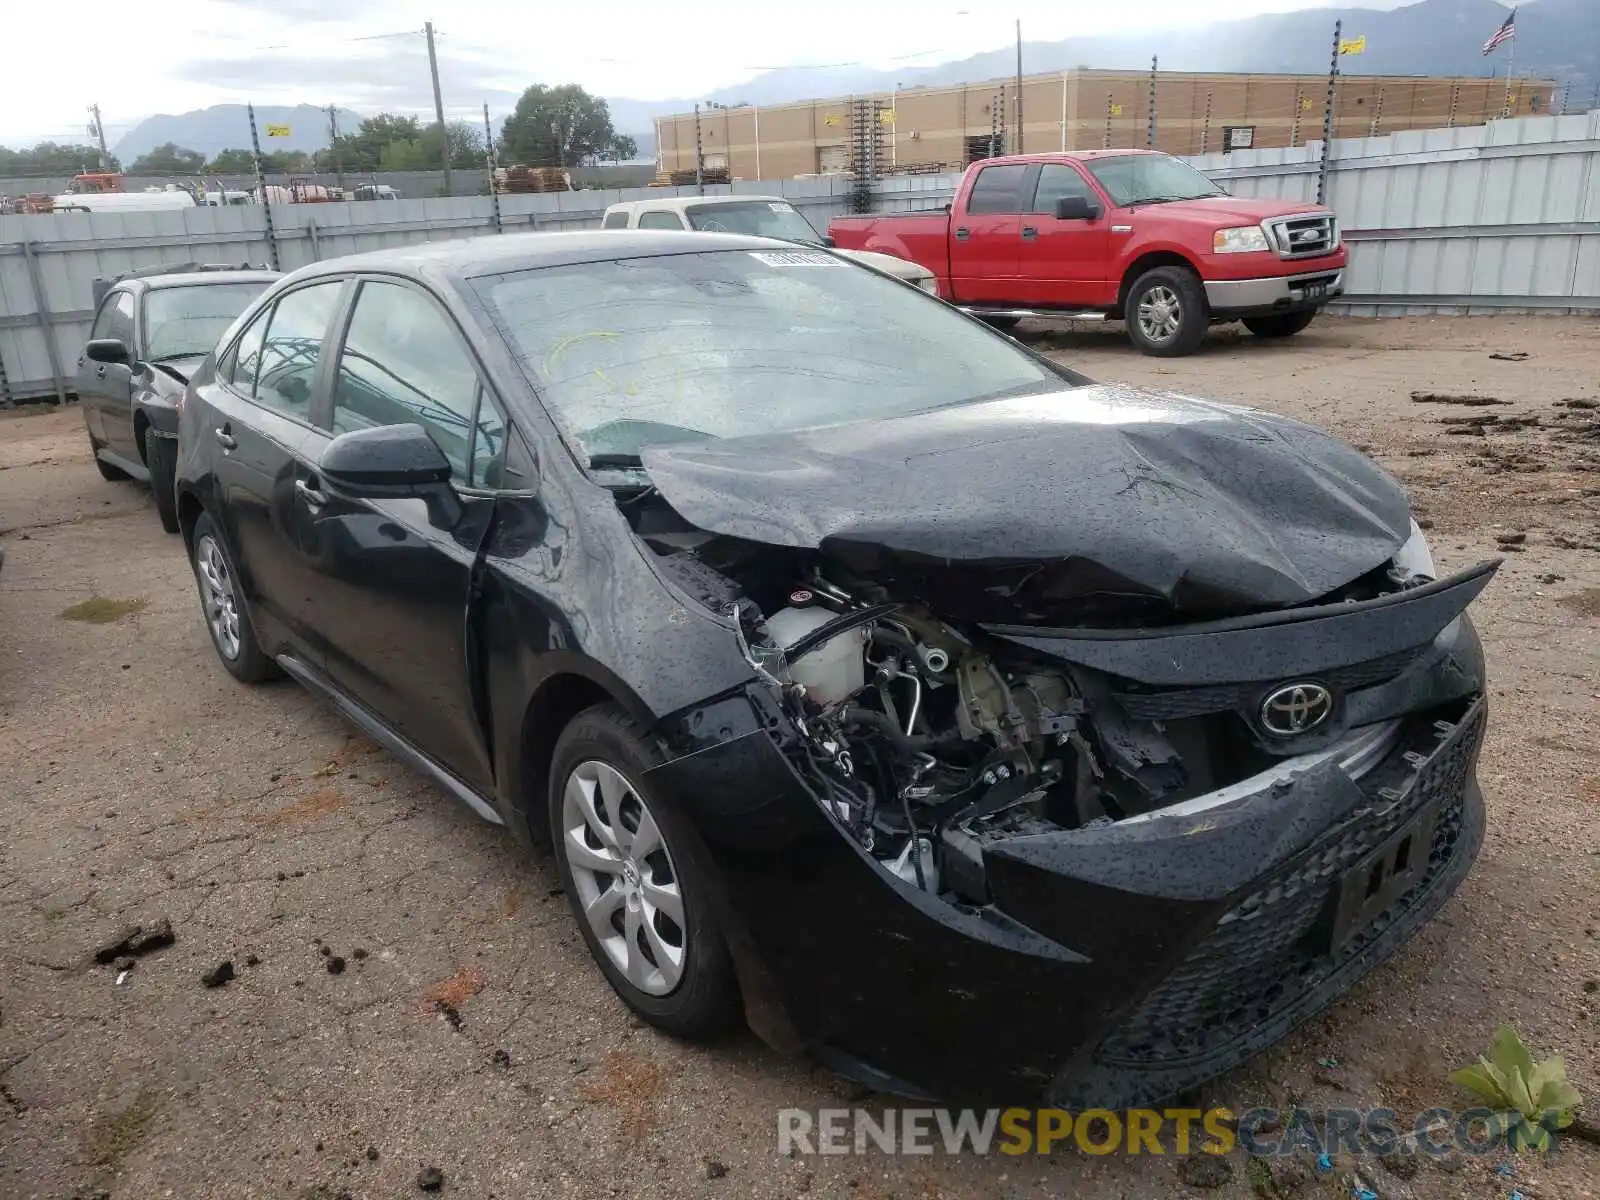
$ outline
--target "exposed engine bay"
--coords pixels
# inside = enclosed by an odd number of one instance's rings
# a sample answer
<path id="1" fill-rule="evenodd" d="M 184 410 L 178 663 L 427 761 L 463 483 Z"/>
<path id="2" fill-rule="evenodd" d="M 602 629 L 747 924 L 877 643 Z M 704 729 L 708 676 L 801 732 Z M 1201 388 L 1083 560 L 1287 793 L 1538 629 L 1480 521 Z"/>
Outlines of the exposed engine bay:
<path id="1" fill-rule="evenodd" d="M 1237 697 L 1199 695 L 1175 708 L 1129 681 L 994 637 L 973 621 L 942 618 L 922 602 L 900 598 L 907 589 L 858 576 L 838 554 L 754 543 L 698 530 L 650 487 L 618 502 L 641 539 L 675 581 L 706 607 L 732 618 L 741 654 L 778 700 L 795 734 L 783 746 L 794 768 L 829 812 L 885 869 L 909 883 L 958 902 L 987 902 L 983 848 L 1001 839 L 1084 828 L 1146 815 L 1262 773 L 1288 757 L 1320 748 L 1311 740 L 1266 737 L 1244 714 L 1259 689 L 1233 689 Z M 1430 578 L 1395 560 L 1328 598 L 1330 604 L 1404 590 Z"/>

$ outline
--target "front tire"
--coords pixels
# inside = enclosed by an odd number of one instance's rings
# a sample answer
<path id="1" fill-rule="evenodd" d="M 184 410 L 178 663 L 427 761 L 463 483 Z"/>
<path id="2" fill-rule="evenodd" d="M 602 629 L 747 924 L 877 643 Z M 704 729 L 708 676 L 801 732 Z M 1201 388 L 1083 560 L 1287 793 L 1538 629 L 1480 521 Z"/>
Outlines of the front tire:
<path id="1" fill-rule="evenodd" d="M 1173 357 L 1191 354 L 1201 345 L 1209 325 L 1209 311 L 1201 281 L 1191 270 L 1176 266 L 1162 266 L 1147 271 L 1135 281 L 1126 299 L 1125 318 L 1129 340 L 1144 354 L 1160 357 Z"/>
<path id="2" fill-rule="evenodd" d="M 280 673 L 276 663 L 265 655 L 258 644 L 236 571 L 218 530 L 209 514 L 201 514 L 194 527 L 192 563 L 200 595 L 202 610 L 214 647 L 223 666 L 240 682 L 255 683 L 274 678 Z"/>
<path id="3" fill-rule="evenodd" d="M 593 957 L 617 995 L 644 1020 L 669 1034 L 690 1039 L 708 1038 L 728 1029 L 738 1010 L 734 969 L 713 907 L 710 871 L 695 833 L 670 800 L 645 783 L 646 773 L 661 760 L 637 724 L 617 707 L 604 703 L 581 713 L 564 729 L 556 745 L 550 775 L 549 816 L 557 866 L 570 907 Z"/>
<path id="4" fill-rule="evenodd" d="M 175 488 L 176 442 L 153 434 L 146 435 L 146 461 L 150 476 L 150 482 L 160 523 L 165 532 L 172 534 L 178 533 L 180 529 L 176 507 Z"/>
<path id="5" fill-rule="evenodd" d="M 91 434 L 89 440 L 92 459 L 102 478 L 109 482 L 118 482 L 125 481 L 131 478 L 126 472 L 106 462 L 99 457 L 100 447 Z"/>
<path id="6" fill-rule="evenodd" d="M 1294 336 L 1309 326 L 1316 314 L 1315 309 L 1301 312 L 1254 318 L 1244 318 L 1242 322 L 1246 329 L 1255 336 L 1266 339 L 1279 339 Z"/>

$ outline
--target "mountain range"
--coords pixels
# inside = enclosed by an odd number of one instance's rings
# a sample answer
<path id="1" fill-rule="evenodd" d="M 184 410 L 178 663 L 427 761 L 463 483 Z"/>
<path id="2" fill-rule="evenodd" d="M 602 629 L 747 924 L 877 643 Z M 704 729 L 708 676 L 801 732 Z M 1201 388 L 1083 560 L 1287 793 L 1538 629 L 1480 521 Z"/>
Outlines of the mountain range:
<path id="1" fill-rule="evenodd" d="M 1481 47 L 1511 11 L 1496 0 L 1422 0 L 1390 11 L 1338 6 L 1265 15 L 1190 28 L 1023 44 L 1023 70 L 1031 75 L 1073 68 L 1148 69 L 1152 55 L 1167 70 L 1318 74 L 1329 69 L 1334 22 L 1341 21 L 1345 38 L 1366 37 L 1366 52 L 1340 59 L 1345 73 L 1483 76 L 1505 71 L 1506 47 L 1485 58 Z M 738 85 L 702 95 L 654 100 L 607 97 L 616 130 L 636 136 L 646 157 L 653 151 L 653 119 L 689 110 L 696 101 L 765 105 L 842 95 L 892 92 L 897 87 L 937 86 L 1010 76 L 1016 69 L 1016 48 L 1008 46 L 925 68 L 887 71 L 855 67 L 789 67 L 763 72 Z M 1534 0 L 1517 8 L 1516 69 L 1569 87 L 1569 109 L 1590 107 L 1600 86 L 1600 0 Z M 220 105 L 183 115 L 148 117 L 113 147 L 124 163 L 168 140 L 211 155 L 224 148 L 249 144 L 243 105 Z M 311 105 L 257 109 L 258 122 L 290 125 L 291 137 L 263 142 L 264 148 L 314 150 L 327 144 L 327 114 Z M 360 117 L 340 111 L 341 130 L 354 130 Z"/>

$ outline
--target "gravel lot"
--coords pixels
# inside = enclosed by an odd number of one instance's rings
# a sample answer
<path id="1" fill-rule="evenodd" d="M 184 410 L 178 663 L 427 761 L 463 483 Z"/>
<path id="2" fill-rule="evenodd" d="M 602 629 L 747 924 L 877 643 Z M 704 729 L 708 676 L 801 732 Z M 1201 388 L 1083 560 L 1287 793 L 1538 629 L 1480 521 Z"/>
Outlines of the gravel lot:
<path id="1" fill-rule="evenodd" d="M 592 966 L 545 860 L 532 860 L 294 686 L 238 687 L 213 660 L 179 541 L 162 534 L 144 489 L 101 481 L 87 456 L 80 414 L 74 409 L 0 422 L 0 780 L 0 1197 L 413 1196 L 422 1167 L 440 1168 L 446 1196 L 883 1197 L 1196 1196 L 1170 1158 L 1093 1158 L 1070 1149 L 1042 1159 L 779 1158 L 776 1109 L 885 1103 L 742 1036 L 712 1049 L 682 1046 L 632 1022 Z M 1600 830 L 1600 411 L 1559 402 L 1600 399 L 1600 324 L 1572 319 L 1321 321 L 1291 345 L 1271 346 L 1223 333 L 1188 361 L 1142 359 L 1113 331 L 1025 334 L 1092 375 L 1253 403 L 1324 424 L 1366 448 L 1410 487 L 1444 568 L 1497 554 L 1497 536 L 1526 534 L 1474 611 L 1491 660 L 1493 708 L 1481 769 L 1491 822 L 1480 864 L 1438 920 L 1323 1017 L 1209 1091 L 1233 1104 L 1385 1103 L 1405 1114 L 1458 1099 L 1444 1075 L 1485 1048 L 1497 1022 L 1512 1020 L 1537 1053 L 1562 1053 L 1593 1118 L 1600 1109 L 1600 993 Z M 1600 1151 L 1571 1141 L 1554 1162 L 1520 1161 L 1511 1180 L 1478 1161 L 1451 1173 L 1428 1166 L 1407 1182 L 1375 1166 L 1366 1175 L 1379 1194 L 1578 1200 L 1600 1189 Z M 170 918 L 177 942 L 143 957 L 123 983 L 91 954 L 123 925 Z M 1350 1196 L 1339 1172 L 1277 1182 L 1283 1195 Z M 1260 1177 L 1236 1154 L 1218 1196 L 1247 1197 Z M 1510 403 L 1479 407 L 1413 402 L 1412 391 L 1483 395 Z M 237 977 L 212 990 L 199 977 L 227 958 Z M 1440 419 L 1496 417 L 1476 435 Z"/>

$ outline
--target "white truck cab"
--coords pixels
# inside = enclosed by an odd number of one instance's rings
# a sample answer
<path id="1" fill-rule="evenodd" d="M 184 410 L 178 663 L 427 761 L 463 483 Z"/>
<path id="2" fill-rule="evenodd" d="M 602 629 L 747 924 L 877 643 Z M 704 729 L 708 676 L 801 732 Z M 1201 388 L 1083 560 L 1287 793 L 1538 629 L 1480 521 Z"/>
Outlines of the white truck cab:
<path id="1" fill-rule="evenodd" d="M 665 197 L 616 203 L 607 208 L 602 220 L 603 229 L 687 230 L 767 237 L 813 246 L 832 248 L 828 238 L 817 232 L 797 209 L 781 196 L 724 195 L 718 196 Z M 937 295 L 936 279 L 929 269 L 891 255 L 859 250 L 833 250 L 836 254 L 918 286 Z"/>

